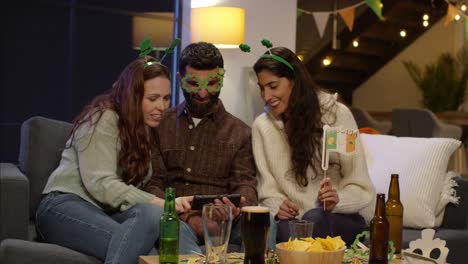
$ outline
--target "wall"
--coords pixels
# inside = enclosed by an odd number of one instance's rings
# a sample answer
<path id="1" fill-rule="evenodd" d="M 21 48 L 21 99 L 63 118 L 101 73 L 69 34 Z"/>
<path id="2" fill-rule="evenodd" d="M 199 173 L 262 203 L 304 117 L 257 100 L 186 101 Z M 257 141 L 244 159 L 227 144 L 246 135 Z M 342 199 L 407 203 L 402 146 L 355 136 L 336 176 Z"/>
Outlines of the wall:
<path id="1" fill-rule="evenodd" d="M 20 142 L 20 127 L 22 122 L 33 116 L 42 116 L 70 122 L 93 97 L 110 88 L 118 75 L 127 64 L 139 55 L 132 47 L 132 15 L 138 12 L 173 12 L 172 1 L 136 0 L 131 1 L 123 0 L 26 0 L 20 1 L 8 0 L 3 2 L 0 11 L 0 20 L 2 27 L 0 47 L 0 162 L 17 162 Z"/>
<path id="2" fill-rule="evenodd" d="M 391 109 L 399 107 L 403 108 L 408 107 L 421 107 L 421 103 L 422 96 L 419 89 L 412 80 L 401 62 L 407 60 L 411 60 L 422 67 L 429 63 L 433 63 L 441 53 L 446 52 L 456 53 L 462 46 L 464 42 L 463 36 L 464 28 L 464 21 L 453 22 L 446 27 L 444 27 L 442 18 L 439 22 L 434 25 L 424 34 L 398 55 L 358 88 L 353 95 L 353 105 L 361 107 L 370 111 L 391 111 Z"/>
<path id="3" fill-rule="evenodd" d="M 253 122 L 255 115 L 259 113 L 263 107 L 263 103 L 260 98 L 257 85 L 255 80 L 251 78 L 249 81 L 249 71 L 259 56 L 267 50 L 260 43 L 261 39 L 266 38 L 270 39 L 274 46 L 285 46 L 295 51 L 296 27 L 296 11 L 297 5 L 296 1 L 286 0 L 257 0 L 253 1 L 237 0 L 218 0 L 216 1 L 205 1 L 211 3 L 211 5 L 240 7 L 245 9 L 245 35 L 244 42 L 250 45 L 252 49 L 250 54 L 245 53 L 237 49 L 221 49 L 225 64 L 226 73 L 224 81 L 224 86 L 221 91 L 220 97 L 228 111 L 245 122 L 249 125 Z M 182 42 L 184 45 L 188 44 L 189 33 L 186 26 L 183 33 Z M 189 15 L 185 11 L 183 21 L 190 21 Z"/>

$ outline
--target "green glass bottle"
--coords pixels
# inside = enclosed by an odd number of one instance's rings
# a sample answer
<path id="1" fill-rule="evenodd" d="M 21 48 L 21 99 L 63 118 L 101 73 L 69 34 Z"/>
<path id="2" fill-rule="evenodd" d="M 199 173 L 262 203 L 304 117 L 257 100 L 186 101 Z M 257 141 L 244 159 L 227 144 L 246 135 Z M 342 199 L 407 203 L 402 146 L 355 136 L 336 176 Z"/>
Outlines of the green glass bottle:
<path id="1" fill-rule="evenodd" d="M 159 251 L 160 257 L 159 263 L 164 264 L 178 264 L 179 246 L 179 220 L 175 208 L 175 189 L 170 187 L 165 189 L 165 196 L 164 213 L 160 221 L 160 238 L 159 245 L 160 243 Z"/>

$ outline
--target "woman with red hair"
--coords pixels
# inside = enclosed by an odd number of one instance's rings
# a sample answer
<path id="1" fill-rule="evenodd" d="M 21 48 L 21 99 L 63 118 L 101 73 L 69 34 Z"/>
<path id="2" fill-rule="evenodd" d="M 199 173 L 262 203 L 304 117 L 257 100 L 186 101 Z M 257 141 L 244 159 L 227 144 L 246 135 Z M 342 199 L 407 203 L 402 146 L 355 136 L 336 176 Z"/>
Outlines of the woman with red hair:
<path id="1" fill-rule="evenodd" d="M 51 175 L 43 192 L 44 196 L 36 213 L 36 221 L 39 238 L 51 243 L 58 244 L 95 257 L 107 263 L 137 263 L 139 255 L 146 255 L 152 250 L 159 236 L 159 223 L 163 210 L 164 200 L 142 190 L 152 174 L 151 158 L 158 140 L 151 131 L 158 126 L 163 113 L 169 106 L 171 93 L 170 86 L 170 75 L 168 69 L 151 57 L 145 56 L 130 63 L 122 72 L 110 91 L 96 97 L 78 116 L 74 122 L 58 168 Z M 181 197 L 176 200 L 176 211 L 183 212 L 190 208 L 190 197 Z"/>

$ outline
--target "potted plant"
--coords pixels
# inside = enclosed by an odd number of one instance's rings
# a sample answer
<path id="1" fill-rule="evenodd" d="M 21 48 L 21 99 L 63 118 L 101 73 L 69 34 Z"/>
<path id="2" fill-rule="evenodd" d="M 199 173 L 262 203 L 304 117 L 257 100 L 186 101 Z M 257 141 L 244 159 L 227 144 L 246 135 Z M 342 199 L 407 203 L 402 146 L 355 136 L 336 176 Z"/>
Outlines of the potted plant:
<path id="1" fill-rule="evenodd" d="M 423 72 L 421 68 L 412 61 L 403 61 L 403 64 L 413 80 L 421 90 L 423 95 L 422 103 L 424 107 L 434 112 L 457 111 L 460 105 L 464 102 L 466 89 L 468 78 L 468 48 L 463 48 L 456 56 L 450 53 L 444 53 L 439 56 L 436 62 L 425 66 Z"/>

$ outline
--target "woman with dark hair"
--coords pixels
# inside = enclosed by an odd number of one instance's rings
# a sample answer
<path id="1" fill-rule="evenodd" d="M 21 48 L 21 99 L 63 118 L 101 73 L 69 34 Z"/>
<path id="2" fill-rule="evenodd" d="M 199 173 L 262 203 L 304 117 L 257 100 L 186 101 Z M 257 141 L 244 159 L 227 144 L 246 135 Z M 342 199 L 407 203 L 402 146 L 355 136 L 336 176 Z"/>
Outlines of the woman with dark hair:
<path id="1" fill-rule="evenodd" d="M 313 236 L 320 237 L 341 235 L 347 244 L 352 243 L 355 236 L 366 228 L 366 222 L 359 212 L 369 204 L 374 196 L 374 188 L 368 175 L 362 146 L 358 144 L 356 152 L 352 157 L 330 152 L 329 167 L 326 178 L 321 168 L 321 153 L 323 125 L 337 127 L 357 129 L 353 116 L 347 107 L 337 101 L 337 96 L 325 92 L 316 86 L 304 65 L 291 50 L 283 47 L 276 47 L 265 53 L 254 65 L 262 98 L 265 102 L 265 113 L 256 118 L 252 128 L 253 146 L 254 155 L 259 172 L 257 186 L 260 204 L 269 207 L 272 213 L 279 222 L 277 228 L 277 242 L 287 241 L 289 237 L 288 221 L 297 218 L 307 219 L 315 222 Z"/>
<path id="2" fill-rule="evenodd" d="M 159 125 L 163 111 L 169 107 L 170 99 L 170 74 L 167 68 L 151 57 L 147 56 L 130 63 L 121 73 L 111 90 L 95 98 L 78 116 L 74 122 L 58 168 L 51 174 L 43 192 L 44 196 L 36 212 L 36 221 L 39 238 L 47 242 L 61 245 L 95 257 L 107 263 L 137 263 L 139 256 L 148 254 L 153 248 L 159 236 L 159 223 L 163 210 L 164 200 L 142 190 L 152 174 L 151 157 L 158 140 L 151 131 Z M 176 208 L 180 213 L 189 209 L 191 197 L 181 197 L 176 200 Z"/>

